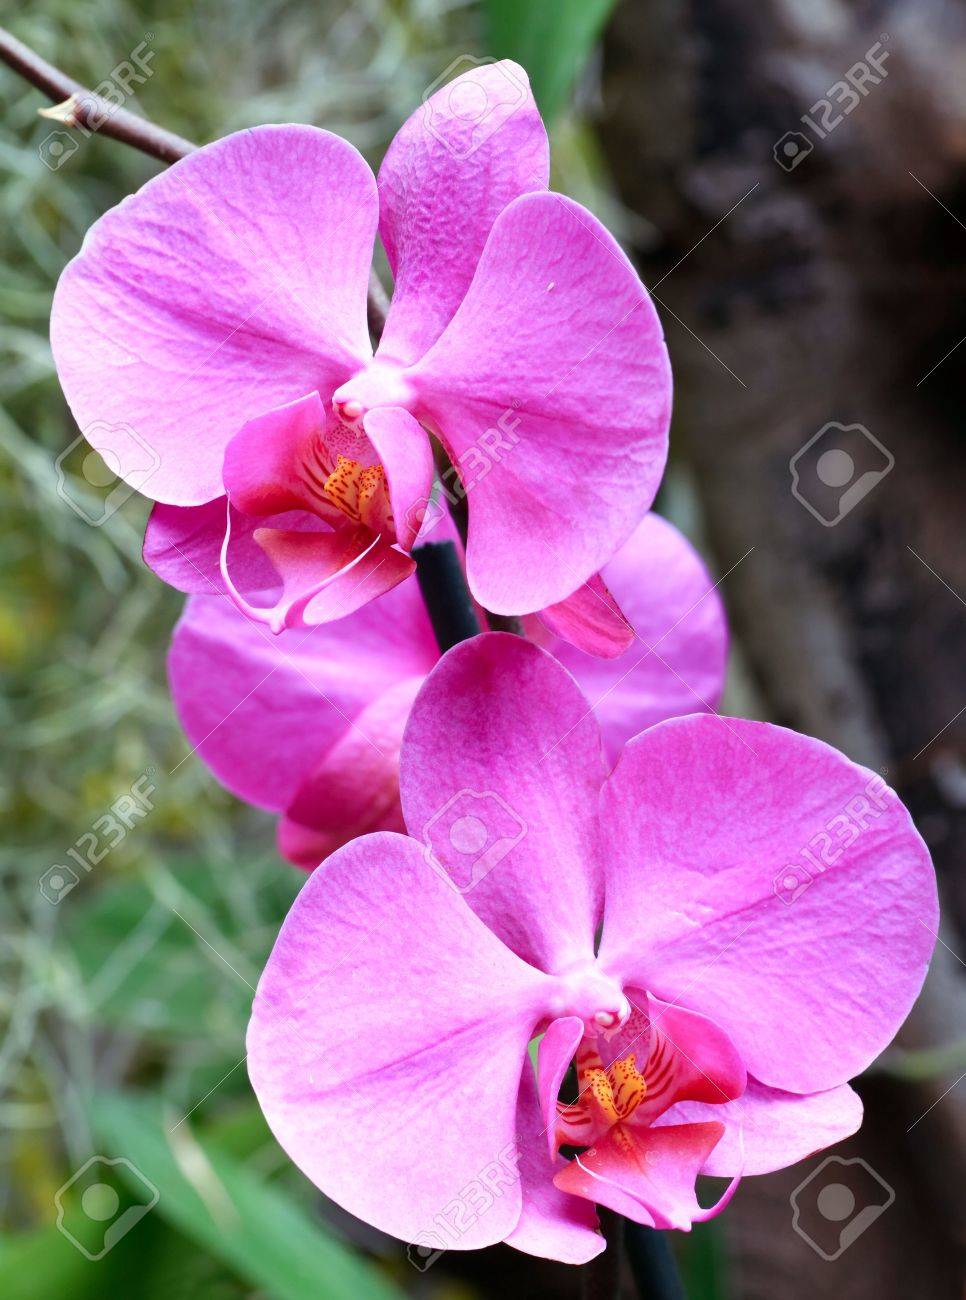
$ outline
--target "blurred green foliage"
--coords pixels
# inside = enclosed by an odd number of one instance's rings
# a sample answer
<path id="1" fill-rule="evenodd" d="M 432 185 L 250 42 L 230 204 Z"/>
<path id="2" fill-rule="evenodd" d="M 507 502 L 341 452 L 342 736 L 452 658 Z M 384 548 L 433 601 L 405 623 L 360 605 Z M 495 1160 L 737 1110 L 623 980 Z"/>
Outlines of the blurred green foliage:
<path id="1" fill-rule="evenodd" d="M 573 83 L 580 71 L 617 0 L 531 0 L 524 4 L 517 0 L 484 0 L 487 46 L 495 56 L 512 58 L 527 69 L 535 96 L 543 114 L 549 120 L 555 119 L 565 103 Z"/>
<path id="2" fill-rule="evenodd" d="M 266 1130 L 247 1083 L 243 1041 L 254 984 L 301 877 L 275 855 L 271 819 L 233 801 L 190 753 L 174 717 L 164 677 L 164 652 L 182 601 L 141 566 L 138 549 L 148 508 L 135 494 L 98 527 L 82 515 L 99 509 L 100 497 L 71 488 L 79 513 L 58 492 L 57 460 L 77 435 L 55 380 L 47 337 L 50 298 L 58 275 L 96 217 L 158 170 L 151 161 L 109 139 L 72 137 L 77 149 L 54 158 L 48 142 L 57 125 L 37 117 L 41 94 L 0 68 L 0 541 L 4 558 L 0 612 L 3 857 L 0 866 L 0 1022 L 0 1274 L 6 1300 L 120 1293 L 136 1297 L 387 1296 L 418 1281 L 398 1245 L 346 1225 L 291 1166 Z M 376 164 L 392 133 L 447 70 L 483 53 L 484 17 L 497 44 L 532 67 L 547 107 L 560 110 L 608 5 L 560 5 L 562 23 L 523 21 L 528 7 L 491 3 L 488 14 L 460 0 L 245 0 L 49 0 L 8 20 L 19 38 L 87 84 L 95 85 L 140 46 L 152 73 L 137 93 L 137 108 L 199 143 L 250 123 L 308 121 L 346 135 Z M 160 1203 L 94 1267 L 56 1228 L 58 1205 L 75 1198 L 81 1183 L 63 1187 L 94 1156 L 127 1156 L 161 1193 Z M 554 138 L 556 182 L 621 232 L 626 218 L 605 188 L 590 131 L 563 115 Z M 140 782 L 151 804 L 110 852 L 87 869 L 84 849 L 105 811 Z M 137 1177 L 113 1165 L 104 1180 L 122 1208 L 137 1195 Z M 424 1294 L 456 1294 L 443 1266 L 420 1282 Z"/>

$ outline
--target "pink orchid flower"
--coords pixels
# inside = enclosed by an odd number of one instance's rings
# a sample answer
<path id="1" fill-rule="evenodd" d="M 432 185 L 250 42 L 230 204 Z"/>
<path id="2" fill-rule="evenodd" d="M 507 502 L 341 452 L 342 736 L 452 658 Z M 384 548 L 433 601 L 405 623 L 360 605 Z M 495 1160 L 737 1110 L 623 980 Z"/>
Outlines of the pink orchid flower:
<path id="1" fill-rule="evenodd" d="M 235 609 L 223 596 L 191 596 L 174 636 L 169 657 L 169 677 L 176 708 L 191 743 L 222 782 L 239 797 L 281 814 L 277 839 L 283 856 L 309 870 L 347 841 L 370 830 L 404 830 L 398 790 L 398 756 L 404 728 L 415 695 L 440 655 L 416 583 L 410 580 L 345 620 L 310 631 L 291 629 L 274 638 Z M 613 762 L 630 736 L 667 717 L 716 707 L 723 687 L 728 634 L 720 597 L 698 555 L 677 529 L 657 515 L 649 515 L 603 572 L 634 629 L 632 645 L 618 659 L 600 660 L 579 652 L 532 618 L 528 631 L 570 668 L 596 709 Z"/>
<path id="2" fill-rule="evenodd" d="M 457 646 L 434 669 L 415 701 L 402 745 L 400 785 L 408 836 L 382 832 L 348 843 L 308 878 L 282 929 L 258 986 L 248 1038 L 250 1076 L 264 1113 L 283 1148 L 322 1192 L 353 1214 L 395 1236 L 437 1249 L 483 1247 L 501 1240 L 534 1254 L 580 1264 L 603 1249 L 592 1205 L 603 1204 L 643 1224 L 684 1229 L 707 1215 L 694 1194 L 699 1172 L 732 1179 L 785 1167 L 857 1130 L 862 1104 L 847 1083 L 885 1048 L 922 986 L 937 927 L 936 885 L 929 856 L 903 805 L 879 778 L 821 742 L 769 724 L 698 715 L 664 721 L 630 741 L 609 776 L 598 722 L 572 677 L 543 650 L 517 637 L 490 633 Z M 573 1062 L 580 1093 L 560 1091 Z M 540 1034 L 536 1072 L 528 1048 Z"/>
<path id="3" fill-rule="evenodd" d="M 385 156 L 377 182 L 359 152 L 336 135 L 306 125 L 262 126 L 227 136 L 178 162 L 97 221 L 58 283 L 50 336 L 61 382 L 78 424 L 124 479 L 157 502 L 145 544 L 154 571 L 182 590 L 206 591 L 211 568 L 242 611 L 276 630 L 342 618 L 411 574 L 411 551 L 431 500 L 434 469 L 429 430 L 442 442 L 470 493 L 467 575 L 477 601 L 494 612 L 529 613 L 564 600 L 592 578 L 628 537 L 650 506 L 666 461 L 671 374 L 659 322 L 645 288 L 613 238 L 581 205 L 548 190 L 548 139 L 521 68 L 506 62 L 475 69 L 440 90 L 404 124 Z M 367 329 L 366 294 L 377 226 L 396 282 L 391 308 L 375 357 Z M 483 96 L 484 117 L 466 111 Z"/>

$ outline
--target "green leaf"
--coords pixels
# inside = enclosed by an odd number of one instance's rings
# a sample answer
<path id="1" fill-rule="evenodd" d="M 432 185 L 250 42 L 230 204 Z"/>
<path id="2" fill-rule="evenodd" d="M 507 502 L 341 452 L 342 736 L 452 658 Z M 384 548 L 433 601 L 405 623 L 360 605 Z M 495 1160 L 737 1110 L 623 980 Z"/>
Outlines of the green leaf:
<path id="1" fill-rule="evenodd" d="M 54 1226 L 0 1237 L 0 1270 L 4 1300 L 99 1300 L 106 1295 L 122 1295 L 128 1300 L 167 1300 L 182 1296 L 204 1296 L 206 1300 L 244 1300 L 252 1294 L 250 1285 L 152 1214 L 127 1234 L 100 1260 L 90 1261 Z"/>
<path id="2" fill-rule="evenodd" d="M 84 1016 L 95 1023 L 160 1040 L 199 1038 L 233 1052 L 244 1036 L 255 983 L 300 880 L 281 863 L 273 860 L 266 865 L 238 863 L 237 872 L 256 893 L 258 916 L 233 916 L 229 900 L 237 880 L 227 880 L 207 865 L 189 861 L 111 881 L 70 912 L 65 934 L 78 969 Z"/>
<path id="3" fill-rule="evenodd" d="M 103 1271 L 97 1274 L 87 1259 L 75 1249 L 55 1227 L 47 1227 L 32 1232 L 0 1237 L 0 1272 L 5 1300 L 45 1300 L 69 1296 L 74 1300 L 93 1300 L 106 1280 Z"/>
<path id="4" fill-rule="evenodd" d="M 150 1188 L 157 1188 L 157 1201 L 149 1213 L 162 1215 L 169 1223 L 276 1300 L 358 1300 L 401 1300 L 401 1293 L 375 1267 L 362 1260 L 312 1220 L 277 1187 L 270 1185 L 174 1117 L 166 1122 L 157 1103 L 145 1097 L 122 1094 L 100 1094 L 91 1104 L 91 1121 L 104 1150 L 127 1162 L 115 1166 L 136 1198 L 151 1197 Z"/>
<path id="5" fill-rule="evenodd" d="M 547 121 L 552 119 L 564 105 L 572 87 L 617 0 L 530 0 L 525 5 L 518 0 L 483 0 L 488 53 L 498 58 L 508 57 L 521 64 L 528 73 L 538 105 Z"/>

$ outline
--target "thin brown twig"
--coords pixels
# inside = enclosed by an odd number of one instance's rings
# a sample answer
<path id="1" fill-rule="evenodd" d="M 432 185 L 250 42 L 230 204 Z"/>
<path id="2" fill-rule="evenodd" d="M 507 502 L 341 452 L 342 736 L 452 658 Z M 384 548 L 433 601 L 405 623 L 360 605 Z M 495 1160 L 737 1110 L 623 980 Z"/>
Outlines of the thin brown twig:
<path id="1" fill-rule="evenodd" d="M 99 96 L 45 60 L 4 28 L 0 27 L 0 60 L 64 110 L 56 119 L 65 127 L 94 132 L 128 145 L 163 163 L 172 164 L 198 149 L 197 145 Z M 373 272 L 368 290 L 368 317 L 370 330 L 377 340 L 384 326 L 388 304 L 385 292 Z"/>
<path id="2" fill-rule="evenodd" d="M 182 158 L 197 148 L 192 143 L 108 101 L 82 85 L 42 58 L 4 28 L 0 28 L 0 60 L 56 103 L 71 101 L 65 108 L 64 125 L 94 131 L 132 146 L 154 158 L 169 164 Z"/>

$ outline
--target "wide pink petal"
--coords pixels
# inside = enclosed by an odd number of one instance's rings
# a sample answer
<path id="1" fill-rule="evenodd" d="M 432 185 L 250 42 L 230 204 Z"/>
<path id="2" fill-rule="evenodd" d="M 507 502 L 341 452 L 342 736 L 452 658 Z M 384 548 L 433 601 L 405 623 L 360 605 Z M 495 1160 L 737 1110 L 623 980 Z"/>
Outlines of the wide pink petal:
<path id="1" fill-rule="evenodd" d="M 466 296 L 446 331 L 409 374 L 428 419 L 437 427 L 454 460 L 473 481 L 469 494 L 468 578 L 475 597 L 487 608 L 503 613 L 530 613 L 563 600 L 602 568 L 629 536 L 652 502 L 665 465 L 671 393 L 670 368 L 659 321 L 645 289 L 615 241 L 588 211 L 559 194 L 537 193 L 516 198 L 497 218 Z M 486 459 L 486 473 L 474 466 Z"/>
<path id="2" fill-rule="evenodd" d="M 713 1018 L 734 1041 L 751 1075 L 773 1087 L 803 1093 L 830 1089 L 862 1071 L 890 1041 L 919 992 L 935 940 L 937 917 L 936 883 L 928 852 L 901 802 L 879 777 L 817 740 L 772 725 L 703 715 L 662 722 L 630 743 L 603 792 L 602 819 L 608 877 L 601 964 L 613 975 Z"/>
<path id="3" fill-rule="evenodd" d="M 392 303 L 380 345 L 380 353 L 408 363 L 423 355 L 447 325 L 467 290 L 493 222 L 503 208 L 522 193 L 546 188 L 549 175 L 549 144 L 523 68 L 506 60 L 473 67 L 435 92 L 403 125 L 388 149 L 379 172 L 380 232 L 395 280 Z"/>
<path id="4" fill-rule="evenodd" d="M 285 922 L 259 984 L 248 1034 L 248 1070 L 263 1112 L 284 1150 L 321 1191 L 355 1216 L 409 1242 L 432 1233 L 454 1248 L 471 1249 L 501 1241 L 517 1225 L 522 1201 L 518 1178 L 505 1172 L 515 1155 L 517 1093 L 529 1039 L 545 1008 L 549 981 L 509 952 L 426 861 L 418 845 L 403 836 L 382 833 L 357 840 L 338 851 L 308 879 Z M 486 1195 L 498 1177 L 500 1193 Z"/>
<path id="5" fill-rule="evenodd" d="M 648 514 L 616 556 L 606 564 L 602 575 L 635 635 L 627 652 L 610 661 L 588 658 L 563 641 L 545 646 L 571 670 L 592 703 L 603 730 L 607 752 L 615 762 L 626 742 L 639 732 L 670 717 L 716 709 L 724 686 L 728 642 L 727 623 L 720 596 L 697 552 L 674 526 L 654 513 Z"/>
<path id="6" fill-rule="evenodd" d="M 451 649 L 433 671 L 416 700 L 404 738 L 400 778 L 403 809 L 410 834 L 424 843 L 427 855 L 480 916 L 517 954 L 549 971 L 560 970 L 572 962 L 591 958 L 601 904 L 601 875 L 597 838 L 597 800 L 604 770 L 598 726 L 572 678 L 548 654 L 519 637 L 498 633 L 476 637 Z"/>
<path id="7" fill-rule="evenodd" d="M 607 659 L 614 659 L 620 656 L 634 643 L 635 634 L 618 604 L 598 573 L 566 599 L 539 612 L 538 618 L 551 633 L 586 654 Z"/>
<path id="8" fill-rule="evenodd" d="M 176 709 L 190 741 L 221 782 L 242 799 L 279 812 L 290 806 L 300 788 L 372 702 L 392 692 L 399 682 L 423 676 L 439 656 L 416 583 L 405 583 L 346 619 L 306 631 L 293 629 L 274 637 L 265 627 L 245 617 L 224 596 L 191 598 L 176 629 L 168 659 L 169 680 Z"/>
<path id="9" fill-rule="evenodd" d="M 374 699 L 352 721 L 314 769 L 306 775 L 288 807 L 279 831 L 279 847 L 287 858 L 308 869 L 314 868 L 325 856 L 357 836 L 376 830 L 406 830 L 399 801 L 399 753 L 403 732 L 412 702 L 423 680 L 421 676 L 403 680 Z"/>
<path id="10" fill-rule="evenodd" d="M 554 1174 L 565 1166 L 563 1159 L 549 1153 L 546 1146 L 545 1124 L 529 1059 L 524 1065 L 517 1107 L 517 1139 L 519 1155 L 519 1170 L 522 1186 L 522 1208 L 518 1223 L 506 1239 L 507 1244 L 527 1253 L 572 1264 L 584 1264 L 606 1248 L 593 1205 L 586 1200 L 563 1192 L 553 1184 Z"/>
<path id="11" fill-rule="evenodd" d="M 266 624 L 276 634 L 289 627 L 310 627 L 344 618 L 415 573 L 415 562 L 392 545 L 387 538 L 360 525 L 350 525 L 327 532 L 292 531 L 270 528 L 257 529 L 253 535 L 268 557 L 281 579 L 282 593 L 272 605 L 254 604 L 241 592 L 228 566 L 232 531 L 227 532 L 221 558 L 221 572 L 231 598 L 245 615 Z"/>
<path id="12" fill-rule="evenodd" d="M 375 449 L 386 472 L 397 542 L 403 550 L 411 550 L 422 527 L 431 501 L 434 471 L 432 448 L 426 432 L 409 412 L 400 407 L 381 407 L 368 412 L 364 420 L 365 432 Z"/>
<path id="13" fill-rule="evenodd" d="M 745 1093 L 733 1101 L 713 1106 L 699 1102 L 681 1102 L 660 1118 L 658 1124 L 721 1121 L 726 1127 L 720 1141 L 710 1154 L 702 1172 L 713 1176 L 732 1177 L 740 1173 L 751 1175 L 766 1173 L 789 1166 L 850 1136 L 859 1129 L 862 1119 L 862 1101 L 852 1088 L 844 1084 L 824 1092 L 801 1095 L 777 1091 L 750 1079 Z"/>
<path id="14" fill-rule="evenodd" d="M 721 1124 L 715 1122 L 636 1129 L 621 1125 L 619 1130 L 611 1129 L 606 1136 L 556 1174 L 553 1182 L 562 1190 L 606 1206 L 636 1222 L 651 1226 L 689 1231 L 693 1222 L 708 1216 L 696 1199 L 695 1182 L 723 1130 Z"/>
<path id="15" fill-rule="evenodd" d="M 364 160 L 348 142 L 311 126 L 256 126 L 221 139 L 178 162 L 106 214 L 92 227 L 80 251 L 61 276 L 52 308 L 51 340 L 60 381 L 81 430 L 93 430 L 123 479 L 140 466 L 145 446 L 159 463 L 139 489 L 159 501 L 182 505 L 200 504 L 222 494 L 222 456 L 229 439 L 252 417 L 316 389 L 329 394 L 371 355 L 366 322 L 366 292 L 377 214 L 376 183 Z"/>

